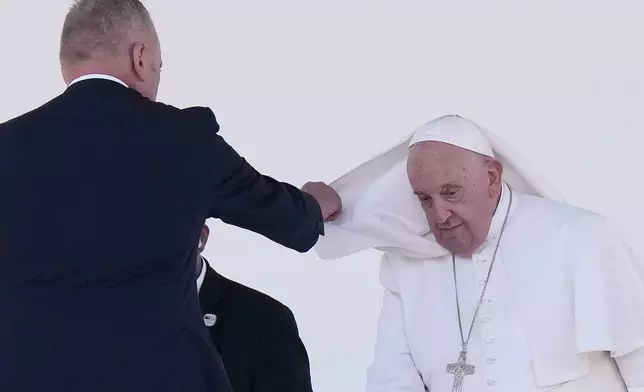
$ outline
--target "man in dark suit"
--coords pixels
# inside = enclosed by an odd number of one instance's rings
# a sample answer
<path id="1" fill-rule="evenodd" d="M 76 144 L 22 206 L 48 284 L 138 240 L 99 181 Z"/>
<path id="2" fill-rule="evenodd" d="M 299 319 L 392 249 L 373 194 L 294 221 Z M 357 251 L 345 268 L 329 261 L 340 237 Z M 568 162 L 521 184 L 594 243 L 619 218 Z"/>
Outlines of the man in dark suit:
<path id="1" fill-rule="evenodd" d="M 202 256 L 198 254 L 197 261 L 199 299 L 205 323 L 215 344 L 221 355 L 223 363 L 235 392 L 312 392 L 309 360 L 305 347 L 299 336 L 298 328 L 294 316 L 288 307 L 267 295 L 228 279 L 216 272 Z M 199 246 L 199 254 L 204 249 L 208 239 L 209 227 L 205 224 L 201 231 Z"/>
<path id="2" fill-rule="evenodd" d="M 333 218 L 341 209 L 339 196 L 323 183 L 305 184 L 306 192 L 258 173 L 218 134 L 219 126 L 210 108 L 196 107 L 183 110 L 155 102 L 159 82 L 161 59 L 159 40 L 148 12 L 138 0 L 80 0 L 71 8 L 63 26 L 60 55 L 63 77 L 68 86 L 65 92 L 39 108 L 0 125 L 0 392 L 99 392 L 229 392 L 230 386 L 217 352 L 204 325 L 196 291 L 195 248 L 203 222 L 210 216 L 257 233 L 301 253 L 309 250 L 323 232 L 323 220 Z"/>

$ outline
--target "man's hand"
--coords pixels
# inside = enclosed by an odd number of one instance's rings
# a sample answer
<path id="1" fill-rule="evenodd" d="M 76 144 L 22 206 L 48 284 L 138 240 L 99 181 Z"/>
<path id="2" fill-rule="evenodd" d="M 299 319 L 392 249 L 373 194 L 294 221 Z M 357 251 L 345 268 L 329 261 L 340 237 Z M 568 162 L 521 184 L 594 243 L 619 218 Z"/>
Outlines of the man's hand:
<path id="1" fill-rule="evenodd" d="M 340 197 L 336 191 L 328 185 L 322 182 L 308 182 L 302 187 L 302 191 L 310 194 L 316 199 L 322 211 L 323 218 L 325 222 L 334 221 L 340 213 L 342 209 L 342 202 Z"/>

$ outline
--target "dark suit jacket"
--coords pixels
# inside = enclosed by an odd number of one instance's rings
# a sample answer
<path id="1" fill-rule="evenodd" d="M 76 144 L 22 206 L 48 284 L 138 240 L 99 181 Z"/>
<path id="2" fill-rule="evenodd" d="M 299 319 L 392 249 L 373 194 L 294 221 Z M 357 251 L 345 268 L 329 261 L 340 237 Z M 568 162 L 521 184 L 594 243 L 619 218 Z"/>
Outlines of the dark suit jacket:
<path id="1" fill-rule="evenodd" d="M 235 392 L 312 392 L 310 374 L 309 359 L 304 345 L 300 338 L 295 318 L 289 308 L 267 295 L 225 278 L 204 263 L 207 268 L 203 284 L 199 293 L 199 298 L 203 314 L 211 314 L 216 316 L 215 325 L 208 328 L 211 336 L 221 355 L 225 367 Z"/>
<path id="2" fill-rule="evenodd" d="M 0 392 L 40 391 L 59 392 L 226 392 L 230 387 L 203 321 L 196 290 L 194 262 L 199 233 L 206 218 L 211 217 L 260 233 L 272 240 L 303 253 L 316 243 L 322 227 L 320 209 L 316 201 L 296 188 L 259 174 L 218 135 L 219 128 L 212 111 L 201 106 L 183 110 L 150 101 L 133 90 L 111 81 L 96 79 L 79 82 L 40 108 L 0 125 Z"/>

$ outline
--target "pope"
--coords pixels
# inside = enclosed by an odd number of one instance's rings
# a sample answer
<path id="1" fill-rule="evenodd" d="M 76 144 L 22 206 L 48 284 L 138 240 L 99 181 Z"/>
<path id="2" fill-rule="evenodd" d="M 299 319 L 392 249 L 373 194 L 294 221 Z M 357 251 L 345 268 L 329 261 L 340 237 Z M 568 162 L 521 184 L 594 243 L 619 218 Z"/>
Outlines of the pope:
<path id="1" fill-rule="evenodd" d="M 495 135 L 459 115 L 439 117 L 420 127 L 406 140 L 385 153 L 361 165 L 332 184 L 342 197 L 345 214 L 327 226 L 327 236 L 315 247 L 321 258 L 334 259 L 371 247 L 382 251 L 381 277 L 384 293 L 374 360 L 368 372 L 367 392 L 482 391 L 517 392 L 557 391 L 564 392 L 644 392 L 644 263 L 636 257 L 608 220 L 597 213 L 566 204 L 560 195 Z"/>

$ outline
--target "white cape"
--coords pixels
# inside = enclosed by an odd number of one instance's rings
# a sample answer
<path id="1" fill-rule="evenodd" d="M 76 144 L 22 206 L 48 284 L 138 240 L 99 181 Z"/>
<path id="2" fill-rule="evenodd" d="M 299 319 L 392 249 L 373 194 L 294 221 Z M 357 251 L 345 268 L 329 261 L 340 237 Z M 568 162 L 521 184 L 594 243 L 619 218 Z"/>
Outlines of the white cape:
<path id="1" fill-rule="evenodd" d="M 325 225 L 325 235 L 320 238 L 314 250 L 323 259 L 337 259 L 367 249 L 374 248 L 381 251 L 414 258 L 430 258 L 444 256 L 448 252 L 438 244 L 429 230 L 429 226 L 419 202 L 413 192 L 406 173 L 406 165 L 409 144 L 414 135 L 433 122 L 432 120 L 413 132 L 404 140 L 378 156 L 362 164 L 330 184 L 339 194 L 343 202 L 343 212 L 336 221 Z M 488 140 L 495 157 L 504 164 L 504 182 L 517 191 L 563 202 L 561 195 L 544 179 L 504 143 L 499 137 L 477 125 L 479 129 Z"/>

